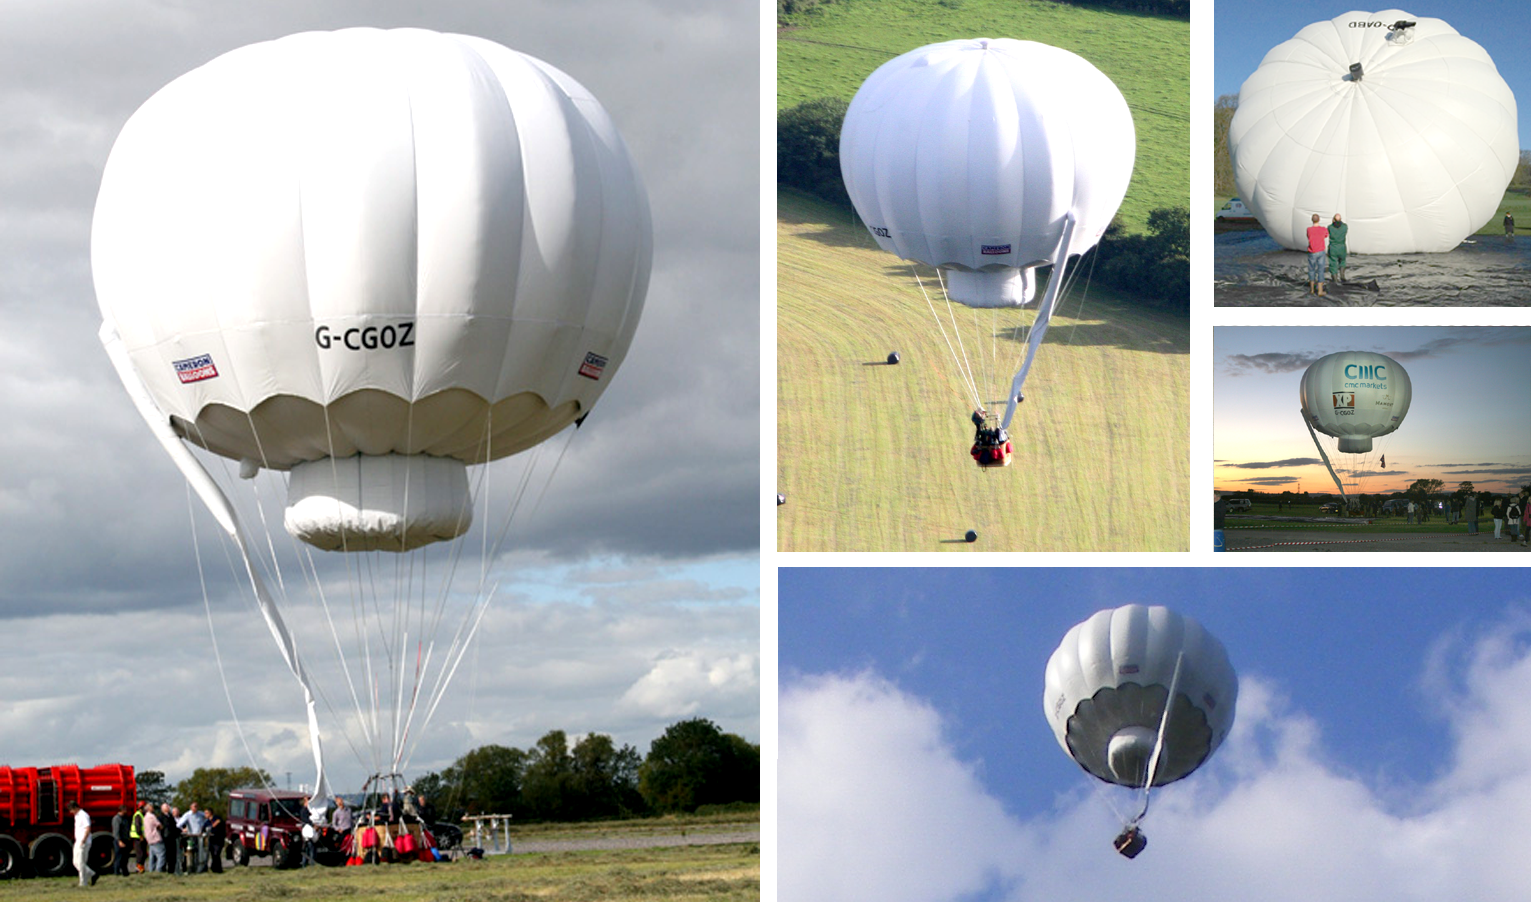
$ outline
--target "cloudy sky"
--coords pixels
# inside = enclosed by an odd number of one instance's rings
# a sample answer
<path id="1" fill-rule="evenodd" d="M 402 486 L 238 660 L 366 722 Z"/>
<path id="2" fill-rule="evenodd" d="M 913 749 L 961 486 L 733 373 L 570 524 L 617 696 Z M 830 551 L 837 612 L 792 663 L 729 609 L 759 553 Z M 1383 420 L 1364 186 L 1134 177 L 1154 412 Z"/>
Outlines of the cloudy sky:
<path id="1" fill-rule="evenodd" d="M 1270 49 L 1291 38 L 1304 27 L 1315 22 L 1330 20 L 1352 10 L 1402 9 L 1412 15 L 1439 18 L 1487 50 L 1500 73 L 1523 105 L 1531 94 L 1531 57 L 1526 52 L 1525 36 L 1531 25 L 1531 4 L 1498 0 L 1434 0 L 1427 4 L 1402 3 L 1395 5 L 1347 3 L 1272 3 L 1267 0 L 1218 0 L 1213 4 L 1215 39 L 1213 87 L 1217 96 L 1234 95 Z M 1521 148 L 1531 147 L 1531 119 L 1523 115 L 1519 120 Z"/>
<path id="2" fill-rule="evenodd" d="M 1457 898 L 1496 902 L 1520 900 L 1531 881 L 1519 834 L 1531 793 L 1521 751 L 1531 739 L 1531 713 L 1522 690 L 1531 673 L 1531 592 L 1514 570 L 1392 569 L 900 569 L 783 570 L 779 589 L 781 898 L 828 900 L 1064 902 L 1118 898 L 1339 902 L 1406 902 Z M 1223 641 L 1241 680 L 1234 732 L 1209 763 L 1191 778 L 1158 791 L 1144 825 L 1149 847 L 1136 861 L 1123 860 L 1110 847 L 1124 800 L 1100 787 L 1061 750 L 1041 712 L 1042 670 L 1066 629 L 1100 609 L 1135 602 L 1168 604 L 1200 621 Z"/>
<path id="3" fill-rule="evenodd" d="M 183 481 L 133 412 L 98 343 L 87 239 L 96 189 L 112 140 L 133 110 L 166 82 L 230 49 L 299 31 L 354 26 L 418 26 L 482 36 L 548 61 L 577 78 L 605 104 L 634 154 L 654 208 L 655 268 L 642 323 L 621 374 L 572 444 L 535 516 L 519 524 L 496 570 L 501 586 L 481 634 L 415 763 L 433 767 L 484 741 L 526 746 L 548 729 L 607 732 L 644 750 L 666 725 L 686 716 L 708 716 L 727 729 L 758 740 L 759 476 L 758 5 L 746 2 L 596 0 L 545 3 L 285 0 L 240 4 L 202 0 L 9 0 L 0 7 L 0 312 L 8 326 L 0 334 L 0 486 L 0 629 L 11 645 L 0 673 L 0 729 L 10 763 L 123 761 L 179 774 L 197 763 L 247 764 L 217 678 Z M 308 772 L 294 687 L 198 513 L 213 619 L 257 761 L 276 772 Z"/>
<path id="4" fill-rule="evenodd" d="M 1212 368 L 1214 403 L 1214 480 L 1219 490 L 1238 490 L 1334 492 L 1334 484 L 1323 465 L 1299 413 L 1299 387 L 1303 371 L 1318 358 L 1342 350 L 1367 350 L 1388 355 L 1403 365 L 1411 379 L 1414 399 L 1398 431 L 1375 440 L 1372 455 L 1336 455 L 1335 439 L 1319 434 L 1337 469 L 1352 470 L 1363 493 L 1401 491 L 1420 478 L 1440 479 L 1450 489 L 1467 480 L 1480 489 L 1503 491 L 1531 483 L 1531 405 L 1525 386 L 1526 361 L 1531 358 L 1531 327 L 1335 327 L 1215 327 Z"/>

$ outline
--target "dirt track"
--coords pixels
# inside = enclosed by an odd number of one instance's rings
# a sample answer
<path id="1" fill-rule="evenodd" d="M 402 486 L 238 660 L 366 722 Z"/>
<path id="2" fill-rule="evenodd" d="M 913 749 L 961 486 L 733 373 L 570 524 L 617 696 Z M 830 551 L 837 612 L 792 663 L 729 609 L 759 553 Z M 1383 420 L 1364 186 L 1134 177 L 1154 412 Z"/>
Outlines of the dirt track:
<path id="1" fill-rule="evenodd" d="M 1356 530 L 1325 532 L 1309 529 L 1230 529 L 1223 532 L 1227 551 L 1292 552 L 1498 552 L 1531 553 L 1531 549 L 1505 539 L 1494 541 L 1491 526 L 1487 532 L 1470 535 L 1459 533 L 1425 533 L 1401 535 L 1394 533 L 1365 534 Z"/>

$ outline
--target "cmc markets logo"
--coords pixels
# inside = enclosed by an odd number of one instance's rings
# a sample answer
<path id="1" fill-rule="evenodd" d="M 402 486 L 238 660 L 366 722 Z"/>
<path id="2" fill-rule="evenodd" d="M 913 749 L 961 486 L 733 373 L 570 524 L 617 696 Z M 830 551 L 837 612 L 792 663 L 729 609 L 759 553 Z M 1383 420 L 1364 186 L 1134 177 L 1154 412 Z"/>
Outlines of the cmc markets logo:
<path id="1" fill-rule="evenodd" d="M 1343 409 L 1354 409 L 1355 405 L 1355 394 L 1352 392 L 1336 392 L 1332 394 L 1333 400 L 1333 406 L 1336 410 Z"/>
<path id="2" fill-rule="evenodd" d="M 1385 364 L 1362 365 L 1350 364 L 1344 367 L 1344 376 L 1348 379 L 1370 379 L 1385 380 L 1387 367 Z"/>

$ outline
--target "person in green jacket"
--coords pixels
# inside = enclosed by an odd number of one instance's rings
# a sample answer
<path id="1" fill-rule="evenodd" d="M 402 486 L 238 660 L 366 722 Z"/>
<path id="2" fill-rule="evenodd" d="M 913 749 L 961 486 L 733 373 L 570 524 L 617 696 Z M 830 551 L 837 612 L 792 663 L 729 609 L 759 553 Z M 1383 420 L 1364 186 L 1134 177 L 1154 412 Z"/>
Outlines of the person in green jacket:
<path id="1" fill-rule="evenodd" d="M 1335 213 L 1328 229 L 1329 241 L 1327 250 L 1329 271 L 1337 281 L 1344 282 L 1344 269 L 1346 265 L 1348 256 L 1346 244 L 1348 225 L 1342 221 L 1341 214 Z"/>

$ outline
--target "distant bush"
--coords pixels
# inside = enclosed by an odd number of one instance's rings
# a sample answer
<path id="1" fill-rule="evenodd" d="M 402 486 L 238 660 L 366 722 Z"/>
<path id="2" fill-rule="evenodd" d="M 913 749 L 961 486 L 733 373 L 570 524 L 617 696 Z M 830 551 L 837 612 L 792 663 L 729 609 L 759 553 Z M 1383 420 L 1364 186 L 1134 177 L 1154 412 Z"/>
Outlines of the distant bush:
<path id="1" fill-rule="evenodd" d="M 839 137 L 848 102 L 837 98 L 820 98 L 802 103 L 781 112 L 778 117 L 778 184 L 799 189 L 833 203 L 849 207 L 850 201 L 842 180 L 839 159 Z"/>
<path id="2" fill-rule="evenodd" d="M 1118 222 L 1111 223 L 1095 250 L 1094 278 L 1110 286 L 1134 295 L 1159 308 L 1183 314 L 1189 313 L 1189 213 L 1185 207 L 1153 209 L 1148 218 L 1149 235 L 1124 235 Z"/>
<path id="3" fill-rule="evenodd" d="M 1071 5 L 1095 7 L 1168 16 L 1177 18 L 1190 19 L 1190 0 L 1054 0 Z"/>
<path id="4" fill-rule="evenodd" d="M 823 7 L 832 4 L 836 0 L 777 0 L 778 24 L 790 24 L 790 19 L 814 13 Z"/>

